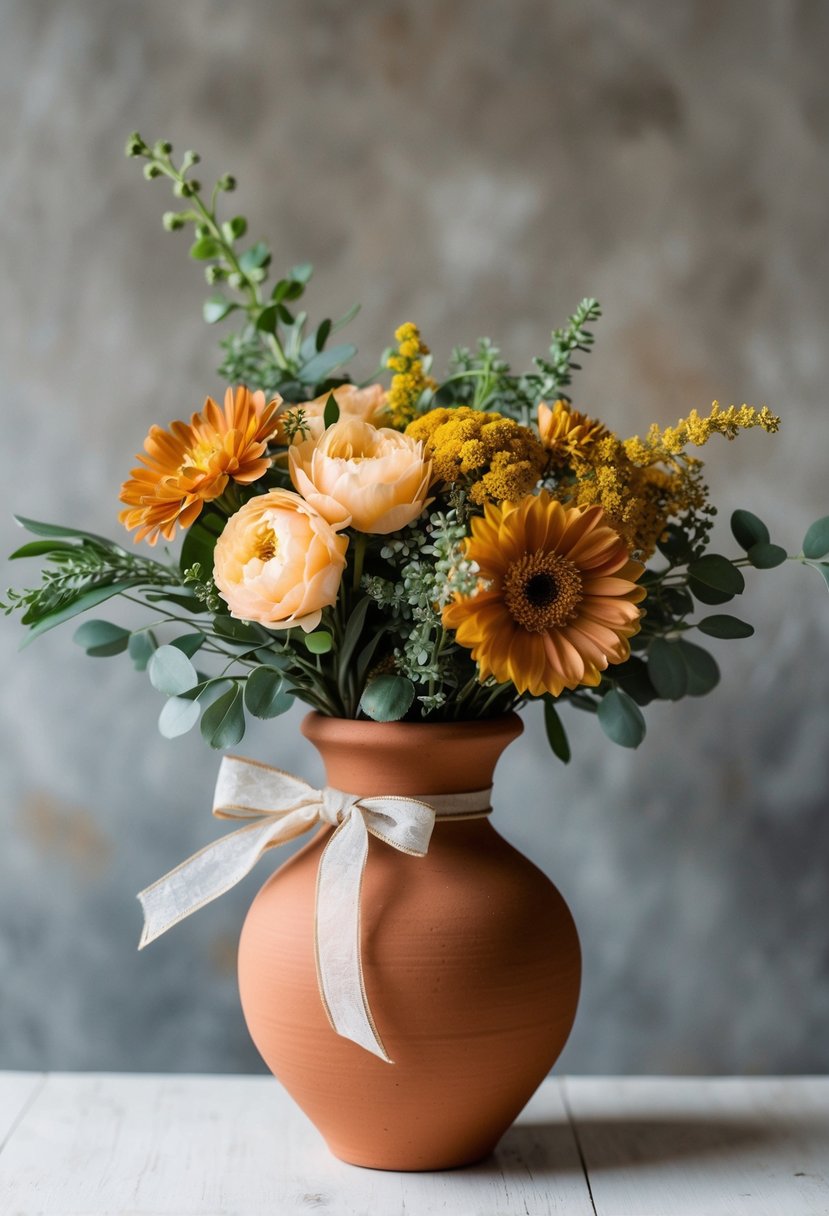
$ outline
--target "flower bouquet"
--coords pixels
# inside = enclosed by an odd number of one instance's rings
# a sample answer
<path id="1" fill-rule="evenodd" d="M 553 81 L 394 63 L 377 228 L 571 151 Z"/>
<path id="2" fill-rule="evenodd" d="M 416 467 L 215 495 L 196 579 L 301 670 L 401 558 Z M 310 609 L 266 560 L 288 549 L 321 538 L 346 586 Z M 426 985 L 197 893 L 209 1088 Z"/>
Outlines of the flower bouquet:
<path id="1" fill-rule="evenodd" d="M 248 916 L 240 945 L 240 986 L 248 1025 L 264 1058 L 323 1131 L 334 1152 L 352 1162 L 395 1168 L 435 1168 L 476 1159 L 491 1148 L 554 1062 L 572 1025 L 579 988 L 579 941 L 565 904 L 552 884 L 495 832 L 488 819 L 494 763 L 521 726 L 516 711 L 539 701 L 552 753 L 566 763 L 570 754 L 562 710 L 569 706 L 594 714 L 605 735 L 626 748 L 641 744 L 650 703 L 709 693 L 719 681 L 717 662 L 695 638 L 747 639 L 753 627 L 722 609 L 745 590 L 744 569 L 769 570 L 789 557 L 756 514 L 738 509 L 731 518 L 735 554 L 710 551 L 714 509 L 697 450 L 713 436 L 779 428 L 770 409 L 731 405 L 626 439 L 573 406 L 569 391 L 578 360 L 591 350 L 599 303 L 585 298 L 530 371 L 515 373 L 490 341 L 455 349 L 441 378 L 415 324 L 402 324 L 369 383 L 353 384 L 346 369 L 357 348 L 330 340 L 355 315 L 312 323 L 301 305 L 312 267 L 296 266 L 269 286 L 271 251 L 263 241 L 247 244 L 244 216 L 219 217 L 220 200 L 236 183 L 225 174 L 207 194 L 192 174 L 196 153 L 175 162 L 168 141 L 150 146 L 136 133 L 126 147 L 149 179 L 168 178 L 181 207 L 163 216 L 168 230 L 195 229 L 190 252 L 217 290 L 203 305 L 207 323 L 236 322 L 222 340 L 223 405 L 210 397 L 190 418 L 152 427 L 122 493 L 121 523 L 160 558 L 74 528 L 19 519 L 36 538 L 12 555 L 44 563 L 39 584 L 7 595 L 32 637 L 117 597 L 143 606 L 147 620 L 137 628 L 88 618 L 74 638 L 94 658 L 126 653 L 163 696 L 159 729 L 171 739 L 198 725 L 209 746 L 224 750 L 242 741 L 247 717 L 274 719 L 298 698 L 312 710 L 302 729 L 321 749 L 329 784 L 320 792 L 288 773 L 232 756 L 222 760 L 213 813 L 244 822 L 142 893 L 145 943 L 240 880 L 265 851 L 316 826 L 318 833 L 264 885 Z M 829 516 L 810 526 L 797 558 L 829 579 Z M 165 547 L 182 537 L 178 557 Z"/>

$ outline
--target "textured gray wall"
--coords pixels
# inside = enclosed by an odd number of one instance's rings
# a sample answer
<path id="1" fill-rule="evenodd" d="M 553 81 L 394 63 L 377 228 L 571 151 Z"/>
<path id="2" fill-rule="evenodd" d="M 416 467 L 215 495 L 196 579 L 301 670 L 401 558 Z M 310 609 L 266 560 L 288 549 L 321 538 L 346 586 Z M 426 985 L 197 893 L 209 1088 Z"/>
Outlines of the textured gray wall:
<path id="1" fill-rule="evenodd" d="M 341 4 L 2 0 L 2 214 L 2 551 L 19 542 L 10 510 L 116 533 L 117 490 L 150 423 L 185 415 L 216 391 L 214 336 L 199 320 L 203 287 L 180 238 L 160 230 L 167 187 L 145 183 L 120 151 L 130 129 L 202 150 L 206 172 L 235 171 L 253 232 L 272 236 L 279 266 L 309 257 L 319 269 L 311 300 L 319 315 L 363 301 L 354 331 L 366 375 L 396 322 L 416 318 L 442 361 L 452 343 L 490 333 L 520 366 L 584 293 L 598 295 L 606 310 L 596 351 L 577 386 L 580 401 L 628 434 L 718 399 L 769 403 L 785 417 L 777 439 L 755 434 L 708 448 L 710 478 L 724 513 L 742 504 L 776 519 L 780 540 L 796 549 L 805 523 L 826 511 L 827 251 L 829 5 L 822 3 L 535 0 Z M 752 578 L 742 611 L 758 628 L 754 640 L 720 646 L 724 682 L 713 697 L 651 712 L 648 743 L 634 755 L 606 745 L 593 721 L 570 715 L 576 760 L 566 771 L 549 757 L 535 716 L 500 768 L 496 825 L 560 882 L 584 936 L 585 986 L 579 1021 L 561 1066 L 572 1071 L 821 1071 L 829 1065 L 828 602 L 816 575 L 788 567 Z M 237 1008 L 232 959 L 244 908 L 269 868 L 138 956 L 139 911 L 133 893 L 215 834 L 207 812 L 218 758 L 193 737 L 169 744 L 154 731 L 159 699 L 125 659 L 91 662 L 72 646 L 67 628 L 17 655 L 18 625 L 2 625 L 3 860 L 0 869 L 0 1067 L 234 1070 L 259 1068 Z M 320 776 L 297 730 L 298 714 L 255 732 L 246 753 Z"/>

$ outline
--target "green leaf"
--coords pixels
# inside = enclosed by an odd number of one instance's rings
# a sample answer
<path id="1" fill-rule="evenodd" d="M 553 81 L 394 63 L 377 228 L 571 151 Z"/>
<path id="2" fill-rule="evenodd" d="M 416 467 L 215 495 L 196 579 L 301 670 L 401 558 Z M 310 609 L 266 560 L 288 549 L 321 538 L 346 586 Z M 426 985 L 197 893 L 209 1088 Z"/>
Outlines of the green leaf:
<path id="1" fill-rule="evenodd" d="M 726 614 L 714 614 L 704 618 L 697 623 L 697 627 L 702 633 L 715 638 L 726 639 L 738 639 L 750 637 L 754 634 L 754 627 L 733 616 Z"/>
<path id="2" fill-rule="evenodd" d="M 24 615 L 23 622 L 29 625 L 27 635 L 21 645 L 21 649 L 26 647 L 37 637 L 85 611 L 138 585 L 141 580 L 133 579 L 88 589 L 70 603 L 30 624 Z"/>
<path id="3" fill-rule="evenodd" d="M 165 704 L 160 713 L 158 721 L 158 729 L 165 738 L 175 738 L 188 732 L 198 721 L 201 711 L 201 706 L 198 700 L 180 697 L 171 697 Z"/>
<path id="4" fill-rule="evenodd" d="M 646 730 L 645 721 L 641 711 L 632 698 L 619 689 L 613 689 L 602 698 L 597 711 L 597 716 L 604 732 L 614 742 L 626 748 L 638 748 L 645 736 Z"/>
<path id="5" fill-rule="evenodd" d="M 196 260 L 207 260 L 219 257 L 222 252 L 221 246 L 217 240 L 211 236 L 202 236 L 191 245 L 189 252 L 190 257 Z"/>
<path id="6" fill-rule="evenodd" d="M 756 544 L 767 544 L 770 540 L 770 535 L 767 526 L 754 514 L 746 510 L 738 509 L 733 512 L 730 523 L 732 533 L 740 546 L 747 551 Z"/>
<path id="7" fill-rule="evenodd" d="M 690 558 L 692 552 L 690 543 L 684 530 L 676 524 L 671 523 L 667 526 L 665 535 L 657 540 L 657 547 L 662 554 L 674 562 L 679 563 L 686 561 Z"/>
<path id="8" fill-rule="evenodd" d="M 354 652 L 359 642 L 365 623 L 368 610 L 372 601 L 368 596 L 364 596 L 354 606 L 349 616 L 343 636 L 343 640 L 338 653 L 338 669 L 341 681 L 347 672 Z"/>
<path id="9" fill-rule="evenodd" d="M 252 672 L 245 683 L 244 700 L 247 710 L 256 717 L 263 719 L 270 719 L 280 715 L 290 708 L 293 702 L 293 696 L 284 689 L 282 678 L 274 668 L 267 666 L 260 666 Z"/>
<path id="10" fill-rule="evenodd" d="M 414 684 L 408 678 L 398 675 L 381 675 L 371 680 L 364 689 L 360 703 L 360 707 L 367 716 L 376 721 L 383 722 L 390 722 L 402 719 L 412 705 L 415 694 Z"/>
<path id="11" fill-rule="evenodd" d="M 679 700 L 686 694 L 688 687 L 688 675 L 686 666 L 678 644 L 657 637 L 650 644 L 648 651 L 648 670 L 651 682 L 661 698 L 669 700 Z"/>
<path id="12" fill-rule="evenodd" d="M 173 604 L 178 607 L 196 615 L 204 615 L 208 611 L 202 602 L 183 588 L 180 593 L 166 592 L 145 592 L 145 598 L 152 603 L 164 602 Z"/>
<path id="13" fill-rule="evenodd" d="M 784 563 L 788 556 L 786 550 L 780 546 L 775 544 L 758 542 L 747 551 L 747 555 L 753 566 L 759 569 L 768 569 L 776 567 Z"/>
<path id="14" fill-rule="evenodd" d="M 255 327 L 258 331 L 272 334 L 276 332 L 279 316 L 279 307 L 275 304 L 271 304 L 264 308 L 257 318 Z"/>
<path id="15" fill-rule="evenodd" d="M 812 567 L 820 573 L 824 579 L 829 588 L 829 564 L 825 563 L 815 563 Z"/>
<path id="16" fill-rule="evenodd" d="M 688 671 L 688 686 L 687 691 L 689 696 L 701 696 L 707 694 L 717 685 L 720 679 L 720 673 L 718 665 L 711 654 L 697 645 L 682 640 L 676 643 L 681 652 Z"/>
<path id="17" fill-rule="evenodd" d="M 657 695 L 649 676 L 647 664 L 639 657 L 632 655 L 622 664 L 613 666 L 612 671 L 608 673 L 629 696 L 640 706 L 645 706 L 651 703 Z"/>
<path id="18" fill-rule="evenodd" d="M 341 344 L 320 352 L 309 360 L 297 373 L 297 379 L 304 384 L 316 384 L 325 380 L 335 368 L 353 358 L 357 348 L 351 344 Z"/>
<path id="19" fill-rule="evenodd" d="M 120 552 L 127 552 L 119 546 L 115 545 L 105 537 L 78 529 L 37 521 L 24 517 L 15 515 L 15 521 L 22 527 L 33 534 L 49 538 L 72 538 L 89 541 L 104 545 L 107 549 L 116 549 Z"/>
<path id="20" fill-rule="evenodd" d="M 9 556 L 9 560 L 43 556 L 47 554 L 62 553 L 76 553 L 80 550 L 78 546 L 69 542 L 62 542 L 54 540 L 41 540 L 27 543 L 14 551 Z"/>
<path id="21" fill-rule="evenodd" d="M 126 651 L 129 644 L 130 631 L 109 622 L 101 620 L 90 620 L 78 627 L 73 636 L 73 641 L 84 649 L 91 657 L 109 657 Z"/>
<path id="22" fill-rule="evenodd" d="M 704 604 L 712 606 L 721 605 L 727 603 L 734 598 L 734 594 L 717 591 L 690 577 L 688 584 L 688 588 L 696 599 Z"/>
<path id="23" fill-rule="evenodd" d="M 239 260 L 239 264 L 243 272 L 247 273 L 267 266 L 271 259 L 271 253 L 267 246 L 262 242 L 258 242 L 242 254 Z"/>
<path id="24" fill-rule="evenodd" d="M 241 643 L 249 643 L 253 646 L 261 645 L 269 640 L 267 631 L 258 625 L 239 620 L 228 616 L 217 616 L 214 620 L 214 629 L 216 633 L 233 641 Z"/>
<path id="25" fill-rule="evenodd" d="M 202 736 L 212 748 L 219 750 L 233 746 L 241 740 L 245 732 L 245 722 L 242 693 L 238 685 L 235 685 L 214 701 L 203 713 L 200 726 Z"/>
<path id="26" fill-rule="evenodd" d="M 230 313 L 239 307 L 237 304 L 227 299 L 221 295 L 215 295 L 208 298 L 203 305 L 203 318 L 206 323 L 211 324 L 217 323 L 223 319 Z"/>
<path id="27" fill-rule="evenodd" d="M 170 645 L 176 648 L 189 658 L 193 656 L 205 643 L 206 637 L 204 633 L 199 631 L 189 634 L 183 635 L 171 641 Z"/>
<path id="28" fill-rule="evenodd" d="M 806 533 L 803 543 L 803 555 L 810 559 L 820 559 L 829 553 L 829 516 L 825 516 L 811 524 Z"/>
<path id="29" fill-rule="evenodd" d="M 147 666 L 148 675 L 153 688 L 169 696 L 177 696 L 195 687 L 199 682 L 198 674 L 187 656 L 173 645 L 161 645 L 152 655 Z"/>
<path id="30" fill-rule="evenodd" d="M 304 640 L 306 647 L 310 653 L 317 655 L 322 655 L 327 653 L 332 649 L 333 641 L 331 633 L 325 630 L 318 630 L 304 635 Z"/>
<path id="31" fill-rule="evenodd" d="M 279 304 L 285 300 L 292 300 L 300 297 L 304 293 L 304 288 L 303 284 L 292 279 L 280 279 L 275 286 L 272 293 L 272 300 Z"/>
<path id="32" fill-rule="evenodd" d="M 157 647 L 157 642 L 154 634 L 148 630 L 144 630 L 131 634 L 128 645 L 129 654 L 137 671 L 144 671 L 153 653 Z"/>
<path id="33" fill-rule="evenodd" d="M 554 754 L 565 764 L 571 760 L 571 751 L 565 730 L 552 697 L 544 697 L 544 717 L 547 740 Z"/>
<path id="34" fill-rule="evenodd" d="M 334 394 L 330 392 L 324 408 L 323 420 L 325 429 L 337 422 L 340 416 L 340 411 Z"/>
<path id="35" fill-rule="evenodd" d="M 201 565 L 201 577 L 206 580 L 212 576 L 213 566 L 213 553 L 217 538 L 222 532 L 227 521 L 224 517 L 214 512 L 206 512 L 201 515 L 185 534 L 179 561 L 180 569 L 185 570 L 197 563 Z"/>
<path id="36" fill-rule="evenodd" d="M 247 220 L 242 216 L 236 216 L 222 223 L 221 227 L 223 235 L 229 243 L 244 236 L 247 230 Z"/>
<path id="37" fill-rule="evenodd" d="M 325 319 L 320 324 L 317 329 L 314 341 L 315 347 L 318 352 L 323 349 L 332 329 L 332 323 L 330 319 Z"/>
<path id="38" fill-rule="evenodd" d="M 313 265 L 308 262 L 293 266 L 289 273 L 292 280 L 301 284 L 306 285 L 312 276 L 313 272 Z"/>
<path id="39" fill-rule="evenodd" d="M 688 573 L 695 583 L 703 585 L 721 593 L 731 596 L 741 593 L 745 585 L 742 573 L 728 558 L 717 554 L 706 554 L 689 564 Z"/>

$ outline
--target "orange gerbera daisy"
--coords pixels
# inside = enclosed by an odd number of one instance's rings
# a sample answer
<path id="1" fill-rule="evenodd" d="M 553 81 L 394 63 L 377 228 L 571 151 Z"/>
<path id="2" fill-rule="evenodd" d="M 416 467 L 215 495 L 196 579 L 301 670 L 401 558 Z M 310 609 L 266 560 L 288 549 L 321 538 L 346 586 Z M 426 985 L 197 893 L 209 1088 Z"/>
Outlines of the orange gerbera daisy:
<path id="1" fill-rule="evenodd" d="M 118 516 L 128 530 L 137 529 L 135 542 L 145 539 L 153 546 L 160 536 L 172 541 L 177 527 L 187 528 L 197 519 L 204 503 L 221 496 L 230 480 L 247 485 L 262 477 L 271 465 L 266 446 L 277 430 L 277 411 L 281 401 L 279 395 L 268 403 L 262 391 L 251 393 L 245 386 L 227 390 L 223 410 L 209 396 L 202 411 L 193 414 L 189 423 L 173 421 L 167 430 L 153 425 L 143 445 L 147 454 L 137 456 L 145 467 L 133 469 L 130 479 L 121 487 L 120 500 L 128 505 Z"/>
<path id="2" fill-rule="evenodd" d="M 472 596 L 459 596 L 443 610 L 443 624 L 456 631 L 456 641 L 471 650 L 482 679 L 492 676 L 499 682 L 512 682 L 519 693 L 559 695 L 565 689 L 598 684 L 607 665 L 624 661 L 629 655 L 628 639 L 640 630 L 640 611 L 637 606 L 647 592 L 636 583 L 645 567 L 631 558 L 619 535 L 604 523 L 602 507 L 565 507 L 545 491 L 514 504 L 486 504 L 484 516 L 473 519 L 464 555 L 479 565 L 482 589 Z"/>

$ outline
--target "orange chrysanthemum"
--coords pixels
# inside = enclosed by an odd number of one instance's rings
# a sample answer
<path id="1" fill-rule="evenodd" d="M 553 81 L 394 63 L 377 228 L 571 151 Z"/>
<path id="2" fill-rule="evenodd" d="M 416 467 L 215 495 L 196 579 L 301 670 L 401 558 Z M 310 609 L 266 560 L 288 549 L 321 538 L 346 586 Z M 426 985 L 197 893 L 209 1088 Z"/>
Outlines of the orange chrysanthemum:
<path id="1" fill-rule="evenodd" d="M 632 559 L 620 536 L 604 523 L 602 508 L 565 507 L 545 491 L 514 504 L 486 504 L 484 516 L 473 519 L 464 554 L 480 568 L 481 590 L 471 596 L 459 596 L 443 610 L 443 624 L 456 631 L 456 641 L 471 650 L 482 679 L 492 676 L 499 682 L 512 682 L 519 693 L 559 695 L 565 688 L 598 684 L 607 665 L 624 661 L 629 655 L 628 639 L 640 630 L 640 611 L 636 605 L 645 597 L 645 589 L 636 584 L 645 567 Z"/>
<path id="2" fill-rule="evenodd" d="M 277 411 L 281 401 L 279 395 L 267 403 L 263 391 L 252 393 L 244 387 L 227 390 L 223 410 L 209 396 L 202 411 L 193 414 L 189 423 L 173 421 L 167 430 L 153 425 L 143 445 L 147 454 L 137 456 L 145 467 L 132 470 L 131 478 L 122 485 L 120 500 L 128 505 L 118 516 L 128 530 L 137 529 L 135 542 L 145 539 L 153 546 L 160 536 L 172 541 L 177 527 L 187 528 L 197 519 L 204 503 L 221 496 L 230 480 L 246 485 L 262 477 L 271 465 L 266 443 L 277 431 Z"/>

